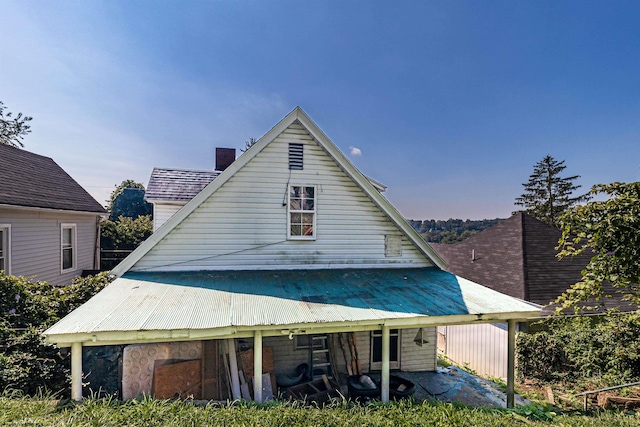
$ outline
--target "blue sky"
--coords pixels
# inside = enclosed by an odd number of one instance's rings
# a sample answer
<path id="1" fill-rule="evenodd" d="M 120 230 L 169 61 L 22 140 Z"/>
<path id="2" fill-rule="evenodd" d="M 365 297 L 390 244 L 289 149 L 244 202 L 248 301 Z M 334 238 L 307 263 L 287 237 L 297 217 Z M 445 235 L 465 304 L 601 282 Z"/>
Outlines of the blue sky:
<path id="1" fill-rule="evenodd" d="M 250 137 L 260 137 L 298 104 L 346 154 L 355 146 L 361 153 L 349 157 L 362 172 L 388 185 L 387 197 L 409 219 L 477 219 L 509 216 L 535 164 L 548 154 L 567 163 L 566 175 L 579 175 L 584 190 L 597 183 L 640 180 L 640 2 L 634 1 L 197 1 L 0 1 L 0 98 L 10 111 L 33 115 L 32 132 L 24 141 L 27 150 L 51 157 L 102 203 L 124 178 L 147 183 L 153 166 L 212 169 L 215 146 L 241 148 Z"/>

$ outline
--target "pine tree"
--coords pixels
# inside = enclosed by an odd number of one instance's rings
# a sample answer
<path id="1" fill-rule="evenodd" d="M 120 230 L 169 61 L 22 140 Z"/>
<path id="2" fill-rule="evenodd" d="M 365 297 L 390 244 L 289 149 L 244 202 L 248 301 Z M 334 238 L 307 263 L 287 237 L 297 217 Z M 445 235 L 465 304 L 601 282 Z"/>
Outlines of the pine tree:
<path id="1" fill-rule="evenodd" d="M 573 184 L 580 176 L 560 177 L 561 172 L 566 168 L 564 161 L 557 161 L 552 157 L 548 155 L 535 165 L 533 174 L 529 176 L 529 181 L 523 185 L 525 189 L 525 193 L 515 199 L 515 205 L 524 207 L 525 212 L 545 223 L 555 226 L 559 226 L 559 217 L 570 208 L 582 201 L 589 200 L 586 195 L 572 197 L 574 191 L 578 190 L 582 186 Z"/>

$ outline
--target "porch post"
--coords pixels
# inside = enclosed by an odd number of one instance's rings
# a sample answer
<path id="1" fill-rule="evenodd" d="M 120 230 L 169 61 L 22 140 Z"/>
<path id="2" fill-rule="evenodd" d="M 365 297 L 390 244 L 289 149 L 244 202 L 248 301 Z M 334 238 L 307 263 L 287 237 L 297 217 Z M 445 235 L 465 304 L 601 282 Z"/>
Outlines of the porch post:
<path id="1" fill-rule="evenodd" d="M 507 408 L 513 408 L 515 400 L 515 347 L 516 325 L 516 321 L 513 319 L 508 319 L 508 355 L 507 378 Z"/>
<path id="2" fill-rule="evenodd" d="M 75 342 L 71 344 L 71 396 L 72 400 L 78 401 L 82 401 L 82 342 Z"/>
<path id="3" fill-rule="evenodd" d="M 254 333 L 254 382 L 253 386 L 254 392 L 254 401 L 262 404 L 262 387 L 263 389 L 262 380 L 262 332 L 257 329 Z"/>
<path id="4" fill-rule="evenodd" d="M 240 399 L 241 395 L 239 379 L 238 372 L 237 359 L 235 345 L 235 339 L 229 338 L 227 341 L 229 360 L 231 373 L 232 387 L 232 395 L 233 399 Z"/>
<path id="5" fill-rule="evenodd" d="M 381 381 L 381 400 L 385 403 L 389 401 L 389 382 L 390 360 L 390 328 L 384 324 L 382 327 L 382 358 Z"/>

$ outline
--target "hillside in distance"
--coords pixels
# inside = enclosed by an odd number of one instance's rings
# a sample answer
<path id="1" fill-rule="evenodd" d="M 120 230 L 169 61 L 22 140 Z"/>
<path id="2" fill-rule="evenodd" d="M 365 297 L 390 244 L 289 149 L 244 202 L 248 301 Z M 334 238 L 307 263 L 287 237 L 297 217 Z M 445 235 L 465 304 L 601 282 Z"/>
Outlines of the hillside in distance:
<path id="1" fill-rule="evenodd" d="M 494 219 L 472 220 L 451 219 L 445 220 L 408 220 L 412 227 L 420 233 L 427 242 L 450 244 L 459 242 L 499 223 L 503 219 L 498 218 Z"/>

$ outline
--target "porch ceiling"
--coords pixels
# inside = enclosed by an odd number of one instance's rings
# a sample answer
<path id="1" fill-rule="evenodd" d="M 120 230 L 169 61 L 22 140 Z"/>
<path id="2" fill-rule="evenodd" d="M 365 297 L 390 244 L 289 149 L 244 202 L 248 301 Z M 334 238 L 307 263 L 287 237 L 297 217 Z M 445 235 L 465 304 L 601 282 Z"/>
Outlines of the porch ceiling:
<path id="1" fill-rule="evenodd" d="M 202 339 L 206 337 L 240 336 L 256 329 L 278 334 L 293 332 L 305 333 L 299 329 L 335 328 L 352 328 L 375 329 L 384 324 L 394 327 L 426 326 L 496 320 L 523 319 L 539 315 L 541 307 L 513 298 L 436 268 L 397 269 L 344 269 L 310 270 L 165 272 L 146 273 L 130 272 L 119 278 L 90 300 L 46 331 L 49 341 L 61 344 L 83 341 L 137 342 L 155 340 Z"/>

